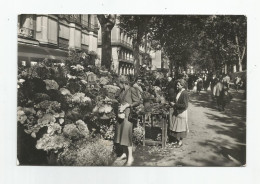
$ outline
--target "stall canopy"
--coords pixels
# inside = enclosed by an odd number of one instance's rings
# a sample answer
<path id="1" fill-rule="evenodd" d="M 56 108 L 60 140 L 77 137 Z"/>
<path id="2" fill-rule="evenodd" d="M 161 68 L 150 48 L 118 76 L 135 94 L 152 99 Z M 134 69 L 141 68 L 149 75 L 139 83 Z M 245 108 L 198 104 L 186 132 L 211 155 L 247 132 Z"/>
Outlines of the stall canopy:
<path id="1" fill-rule="evenodd" d="M 45 58 L 58 61 L 61 61 L 66 59 L 68 55 L 67 51 L 52 48 L 44 47 L 36 45 L 30 45 L 18 43 L 18 61 L 37 61 L 40 59 L 45 59 Z"/>

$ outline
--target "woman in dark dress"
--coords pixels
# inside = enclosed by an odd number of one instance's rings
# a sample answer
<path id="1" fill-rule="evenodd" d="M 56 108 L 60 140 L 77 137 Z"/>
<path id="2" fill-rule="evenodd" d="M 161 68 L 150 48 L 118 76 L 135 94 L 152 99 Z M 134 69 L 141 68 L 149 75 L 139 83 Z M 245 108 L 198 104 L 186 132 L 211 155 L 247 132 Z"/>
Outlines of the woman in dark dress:
<path id="1" fill-rule="evenodd" d="M 185 89 L 185 81 L 183 79 L 177 80 L 177 90 L 178 92 L 176 96 L 176 103 L 174 102 L 169 103 L 173 106 L 174 110 L 174 112 L 171 120 L 169 123 L 169 130 L 170 130 L 169 134 L 170 138 L 172 137 L 177 141 L 175 145 L 175 147 L 181 147 L 183 143 L 182 144 L 183 137 L 184 139 L 187 135 L 188 130 L 189 132 L 188 125 L 188 113 L 187 113 L 189 97 L 187 92 Z"/>
<path id="2" fill-rule="evenodd" d="M 132 150 L 133 144 L 132 140 L 133 122 L 130 122 L 129 119 L 132 109 L 132 107 L 139 105 L 140 101 L 140 99 L 137 90 L 129 85 L 129 82 L 126 76 L 120 76 L 119 79 L 119 84 L 118 84 L 121 89 L 121 92 L 119 96 L 118 100 L 120 104 L 119 109 L 118 120 L 116 124 L 116 126 L 115 137 L 114 142 L 119 144 L 123 149 L 123 153 L 120 158 L 117 159 L 120 160 L 127 158 L 126 166 L 131 166 L 134 160 L 132 153 Z"/>
<path id="3" fill-rule="evenodd" d="M 199 94 L 202 89 L 203 85 L 203 81 L 201 77 L 199 76 L 197 80 L 197 91 Z"/>

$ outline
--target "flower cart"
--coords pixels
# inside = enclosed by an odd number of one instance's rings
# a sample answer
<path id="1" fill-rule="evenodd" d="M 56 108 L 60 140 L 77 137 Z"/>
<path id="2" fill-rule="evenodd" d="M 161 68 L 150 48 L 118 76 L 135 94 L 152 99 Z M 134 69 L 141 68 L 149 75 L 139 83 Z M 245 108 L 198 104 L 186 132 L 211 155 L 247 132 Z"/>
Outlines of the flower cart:
<path id="1" fill-rule="evenodd" d="M 144 130 L 143 143 L 143 147 L 147 144 L 158 145 L 158 144 L 162 145 L 162 148 L 165 148 L 167 139 L 167 127 L 169 116 L 169 111 L 168 113 L 169 106 L 166 104 L 162 104 L 155 103 L 151 104 L 150 108 L 144 108 L 144 110 L 139 112 L 139 116 L 141 116 L 143 129 Z M 152 137 L 147 136 L 148 134 L 148 130 L 150 130 L 150 134 L 154 134 L 158 133 L 156 137 L 152 136 Z"/>

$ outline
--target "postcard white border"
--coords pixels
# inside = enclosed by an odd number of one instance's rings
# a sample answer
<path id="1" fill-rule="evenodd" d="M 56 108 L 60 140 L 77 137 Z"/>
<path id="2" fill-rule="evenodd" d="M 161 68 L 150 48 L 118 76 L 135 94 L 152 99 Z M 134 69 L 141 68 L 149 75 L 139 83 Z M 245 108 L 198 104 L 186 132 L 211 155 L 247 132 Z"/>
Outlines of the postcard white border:
<path id="1" fill-rule="evenodd" d="M 129 1 L 115 0 L 103 0 L 83 1 L 75 0 L 71 1 L 65 0 L 42 0 L 41 2 L 29 0 L 1 1 L 0 21 L 1 25 L 0 32 L 0 122 L 0 183 L 7 184 L 13 183 L 26 184 L 74 183 L 78 184 L 82 183 L 121 184 L 146 183 L 150 184 L 157 183 L 200 183 L 204 184 L 237 183 L 260 183 L 259 170 L 259 157 L 260 153 L 259 138 L 259 98 L 257 94 L 259 91 L 259 51 L 260 35 L 259 2 L 255 0 L 178 0 L 161 0 L 157 1 L 145 0 L 133 0 Z M 16 90 L 17 48 L 17 13 L 33 13 L 37 14 L 60 13 L 94 14 L 101 13 L 136 14 L 222 14 L 246 15 L 248 19 L 248 63 L 247 72 L 248 76 L 247 121 L 247 167 L 235 168 L 197 167 L 193 168 L 189 167 L 133 167 L 129 168 L 101 167 L 34 167 L 16 166 L 16 103 L 17 99 Z"/>

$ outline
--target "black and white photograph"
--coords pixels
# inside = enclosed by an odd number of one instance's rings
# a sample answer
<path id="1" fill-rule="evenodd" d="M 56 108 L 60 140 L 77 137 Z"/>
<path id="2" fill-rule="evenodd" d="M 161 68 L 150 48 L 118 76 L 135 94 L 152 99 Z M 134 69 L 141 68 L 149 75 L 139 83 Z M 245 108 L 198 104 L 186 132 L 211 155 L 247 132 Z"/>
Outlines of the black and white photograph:
<path id="1" fill-rule="evenodd" d="M 0 22 L 0 126 L 0 184 L 55 184 L 59 183 L 94 184 L 147 184 L 170 183 L 195 184 L 246 183 L 255 184 L 260 183 L 259 171 L 260 167 L 259 126 L 259 88 L 258 81 L 260 72 L 258 63 L 260 22 L 259 8 L 260 3 L 256 0 L 199 0 L 121 1 L 117 0 L 73 1 L 64 0 L 60 1 L 47 0 L 41 1 L 1 1 Z"/>
<path id="2" fill-rule="evenodd" d="M 247 17 L 243 15 L 137 15 L 103 14 L 19 14 L 18 19 L 18 36 L 17 117 L 17 165 L 97 166 L 239 166 L 246 166 L 246 119 L 247 63 Z"/>

